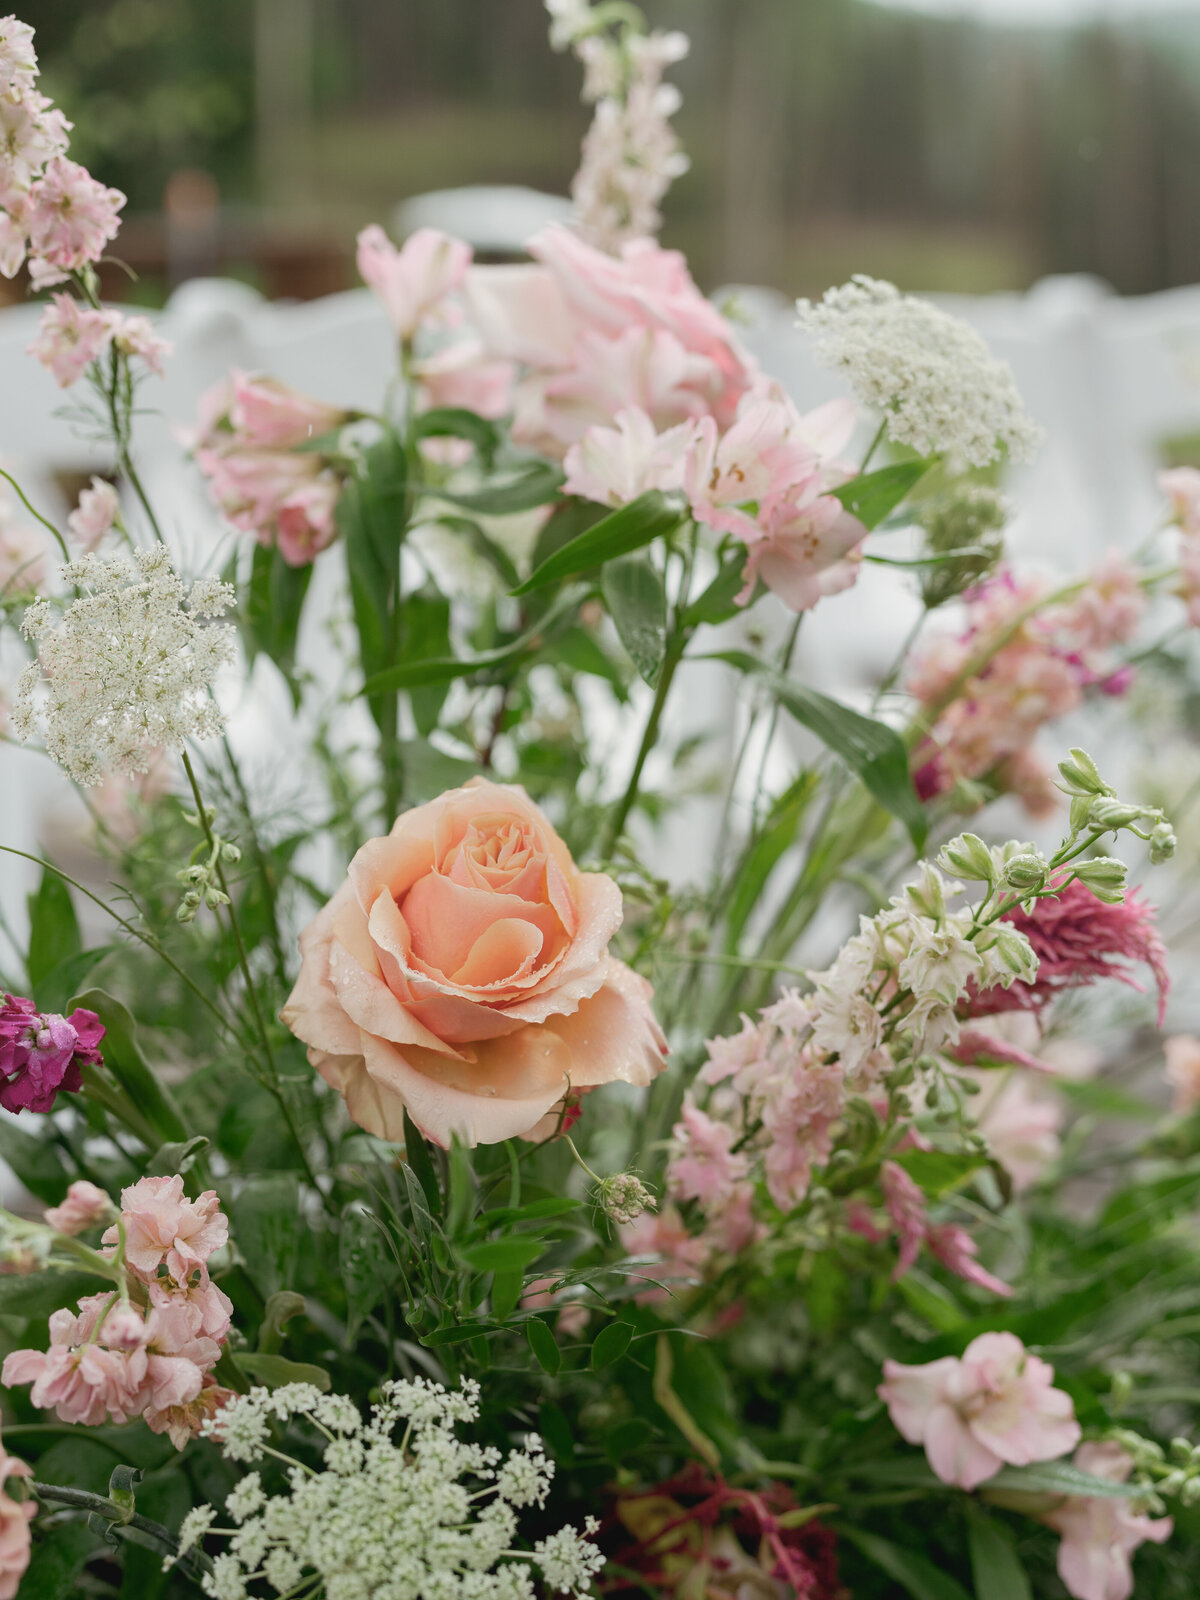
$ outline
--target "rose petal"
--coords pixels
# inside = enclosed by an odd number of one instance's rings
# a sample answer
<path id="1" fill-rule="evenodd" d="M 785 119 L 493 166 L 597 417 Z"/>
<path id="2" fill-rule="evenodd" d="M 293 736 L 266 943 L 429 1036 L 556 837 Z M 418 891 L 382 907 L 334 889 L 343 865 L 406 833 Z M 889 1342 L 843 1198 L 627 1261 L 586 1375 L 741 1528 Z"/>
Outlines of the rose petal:
<path id="1" fill-rule="evenodd" d="M 395 1043 L 415 1045 L 432 1051 L 453 1055 L 454 1049 L 424 1026 L 392 993 L 382 979 L 367 971 L 335 940 L 330 951 L 330 976 L 333 989 L 346 1014 L 357 1027 Z"/>
<path id="2" fill-rule="evenodd" d="M 607 983 L 594 995 L 582 1001 L 574 1014 L 554 1017 L 542 1026 L 542 1031 L 552 1031 L 564 1042 L 570 1054 L 570 1080 L 573 1088 L 585 1088 L 618 1080 L 642 1087 L 652 1082 L 668 1052 L 667 1041 L 655 1018 L 650 1002 L 653 991 L 649 983 L 618 960 L 609 959 Z M 489 1047 L 492 1051 L 511 1043 L 504 1039 Z"/>

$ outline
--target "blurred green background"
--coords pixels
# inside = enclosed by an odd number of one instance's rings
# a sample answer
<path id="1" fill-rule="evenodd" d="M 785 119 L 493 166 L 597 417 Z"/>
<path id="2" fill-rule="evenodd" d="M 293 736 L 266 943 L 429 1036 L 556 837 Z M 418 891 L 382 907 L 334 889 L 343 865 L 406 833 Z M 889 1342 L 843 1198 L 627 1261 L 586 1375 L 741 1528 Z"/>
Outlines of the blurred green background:
<path id="1" fill-rule="evenodd" d="M 1024 287 L 1045 273 L 1091 271 L 1129 294 L 1200 280 L 1200 8 L 1162 11 L 1149 1 L 1068 25 L 998 25 L 856 0 L 647 0 L 652 25 L 686 29 L 693 55 L 671 74 L 686 98 L 677 123 L 694 165 L 669 196 L 664 241 L 686 248 L 701 283 L 754 282 L 809 293 L 858 269 L 912 288 L 976 291 Z M 77 124 L 72 153 L 131 199 L 120 249 L 140 275 L 132 297 L 160 301 L 172 282 L 197 271 L 230 270 L 273 294 L 305 298 L 353 284 L 353 231 L 416 193 L 463 184 L 520 183 L 562 194 L 572 175 L 588 113 L 578 104 L 579 68 L 548 49 L 542 0 L 22 0 L 19 13 L 36 27 L 47 89 Z M 189 240 L 189 249 L 172 248 L 164 213 Z"/>

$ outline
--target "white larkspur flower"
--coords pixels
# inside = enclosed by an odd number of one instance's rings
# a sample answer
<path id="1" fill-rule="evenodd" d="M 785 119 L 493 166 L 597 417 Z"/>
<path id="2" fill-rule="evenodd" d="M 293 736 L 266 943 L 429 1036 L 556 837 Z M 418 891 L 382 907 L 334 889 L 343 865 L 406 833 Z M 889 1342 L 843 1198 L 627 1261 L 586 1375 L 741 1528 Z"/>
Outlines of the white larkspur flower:
<path id="1" fill-rule="evenodd" d="M 211 692 L 215 676 L 234 656 L 234 631 L 229 625 L 212 621 L 235 603 L 232 586 L 210 578 L 186 586 L 172 568 L 167 550 L 159 546 L 131 558 L 86 555 L 62 568 L 63 580 L 82 592 L 63 609 L 47 599 L 34 602 L 25 613 L 21 629 L 36 647 L 39 659 L 23 672 L 12 722 L 21 739 L 29 739 L 40 728 L 49 754 L 81 785 L 96 785 L 110 770 L 134 777 L 146 773 L 163 749 L 180 750 L 188 740 L 219 735 L 225 722 Z"/>
<path id="2" fill-rule="evenodd" d="M 899 963 L 898 976 L 901 984 L 912 992 L 918 1003 L 930 998 L 952 1006 L 966 990 L 969 979 L 982 976 L 983 960 L 974 943 L 949 922 L 939 928 L 925 918 L 913 918 L 914 936 L 908 955 Z"/>
<path id="3" fill-rule="evenodd" d="M 798 301 L 799 324 L 815 336 L 818 352 L 828 365 L 845 374 L 858 400 L 882 412 L 890 438 L 923 454 L 942 453 L 954 470 L 988 464 L 1006 450 L 1015 460 L 1031 459 L 1041 439 L 1041 431 L 1025 411 L 1008 364 L 993 357 L 982 338 L 964 322 L 917 297 L 904 295 L 890 283 L 859 275 L 841 287 L 829 289 L 821 302 Z"/>
<path id="4" fill-rule="evenodd" d="M 580 1595 L 604 1561 L 594 1544 L 571 1528 L 561 1529 L 518 1560 L 516 1506 L 544 1505 L 553 1469 L 535 1435 L 501 1461 L 500 1451 L 458 1439 L 454 1428 L 479 1416 L 479 1385 L 467 1382 L 455 1392 L 423 1379 L 388 1382 L 366 1421 L 346 1396 L 321 1396 L 307 1385 L 290 1385 L 273 1393 L 259 1387 L 229 1403 L 207 1429 L 233 1461 L 261 1455 L 273 1421 L 308 1420 L 335 1436 L 324 1447 L 323 1471 L 292 1470 L 286 1491 L 267 1497 L 255 1472 L 233 1491 L 226 1504 L 242 1524 L 202 1584 L 213 1600 L 235 1600 L 250 1582 L 264 1580 L 280 1595 L 302 1588 L 343 1600 L 535 1600 L 532 1567 L 539 1567 L 548 1585 Z M 397 1444 L 392 1432 L 404 1423 L 404 1439 Z"/>

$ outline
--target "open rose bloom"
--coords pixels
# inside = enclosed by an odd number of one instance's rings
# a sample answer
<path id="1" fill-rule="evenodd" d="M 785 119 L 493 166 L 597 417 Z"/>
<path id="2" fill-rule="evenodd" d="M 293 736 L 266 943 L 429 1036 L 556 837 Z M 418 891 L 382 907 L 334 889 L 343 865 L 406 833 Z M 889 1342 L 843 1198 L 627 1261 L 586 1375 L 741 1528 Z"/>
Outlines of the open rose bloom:
<path id="1" fill-rule="evenodd" d="M 663 1064 L 667 1045 L 651 1010 L 649 984 L 607 953 L 622 916 L 620 890 L 606 875 L 580 872 L 547 819 L 521 789 L 477 779 L 401 816 L 388 837 L 367 841 L 350 864 L 348 880 L 301 937 L 302 970 L 282 1017 L 309 1048 L 310 1062 L 343 1097 L 355 1122 L 387 1140 L 403 1138 L 403 1110 L 429 1139 L 446 1147 L 455 1135 L 471 1145 L 551 1133 L 566 1094 L 615 1081 L 647 1085 Z"/>

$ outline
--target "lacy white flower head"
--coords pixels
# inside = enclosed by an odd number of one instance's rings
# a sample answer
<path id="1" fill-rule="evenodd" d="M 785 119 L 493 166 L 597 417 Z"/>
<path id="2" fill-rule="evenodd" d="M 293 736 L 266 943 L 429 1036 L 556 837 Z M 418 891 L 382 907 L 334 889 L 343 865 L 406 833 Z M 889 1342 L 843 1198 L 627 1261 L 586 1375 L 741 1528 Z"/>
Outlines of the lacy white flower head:
<path id="1" fill-rule="evenodd" d="M 220 733 L 224 721 L 211 692 L 215 676 L 234 656 L 234 631 L 230 625 L 212 622 L 235 603 L 233 587 L 216 579 L 202 579 L 188 586 L 174 573 L 167 550 L 159 546 L 126 559 L 86 555 L 62 568 L 63 580 L 81 592 L 66 604 L 41 599 L 27 609 L 21 629 L 37 648 L 39 658 L 23 672 L 13 716 L 14 728 L 25 741 L 41 730 L 49 754 L 81 785 L 96 785 L 110 770 L 132 776 L 146 773 L 161 749 L 180 750 L 188 739 L 205 739 Z"/>
<path id="2" fill-rule="evenodd" d="M 889 283 L 858 274 L 848 284 L 828 290 L 821 302 L 798 301 L 799 324 L 815 336 L 818 353 L 827 364 L 845 373 L 858 400 L 882 412 L 890 438 L 923 454 L 941 453 L 953 470 L 986 465 L 1006 451 L 1016 460 L 1032 459 L 1042 432 L 1025 411 L 1008 364 L 993 357 L 982 338 L 967 324 L 919 298 L 905 295 Z"/>
<path id="3" fill-rule="evenodd" d="M 225 1509 L 238 1527 L 201 1582 L 213 1600 L 246 1600 L 250 1581 L 262 1578 L 276 1594 L 323 1593 L 330 1600 L 535 1600 L 534 1567 L 551 1589 L 583 1597 L 604 1558 L 588 1537 L 599 1525 L 589 1517 L 583 1535 L 568 1525 L 524 1551 L 515 1547 L 518 1507 L 543 1506 L 554 1470 L 535 1435 L 508 1453 L 462 1441 L 454 1429 L 479 1417 L 479 1385 L 468 1381 L 457 1392 L 420 1378 L 382 1384 L 381 1399 L 365 1422 L 350 1399 L 298 1383 L 270 1392 L 259 1387 L 229 1403 L 205 1428 L 232 1461 L 254 1462 L 268 1454 L 289 1464 L 287 1487 L 272 1495 L 253 1471 L 228 1496 Z M 321 1470 L 284 1456 L 269 1440 L 275 1422 L 305 1421 L 325 1439 Z M 180 1556 L 208 1535 L 216 1513 L 203 1506 L 190 1514 L 180 1532 Z"/>

